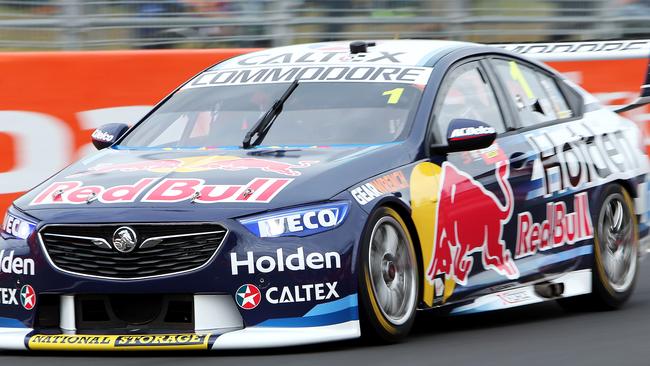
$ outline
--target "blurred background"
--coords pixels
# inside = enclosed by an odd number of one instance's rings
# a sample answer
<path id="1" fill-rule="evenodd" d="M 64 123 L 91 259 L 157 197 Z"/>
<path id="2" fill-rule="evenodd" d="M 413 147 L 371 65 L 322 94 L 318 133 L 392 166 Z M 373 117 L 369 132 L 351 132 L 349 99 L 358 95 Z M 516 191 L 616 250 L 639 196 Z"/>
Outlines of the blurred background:
<path id="1" fill-rule="evenodd" d="M 0 0 L 0 50 L 84 50 L 174 48 L 264 47 L 338 39 L 425 38 L 464 40 L 489 43 L 508 42 L 582 40 L 649 37 L 650 33 L 650 0 L 347 0 L 156 0 Z"/>

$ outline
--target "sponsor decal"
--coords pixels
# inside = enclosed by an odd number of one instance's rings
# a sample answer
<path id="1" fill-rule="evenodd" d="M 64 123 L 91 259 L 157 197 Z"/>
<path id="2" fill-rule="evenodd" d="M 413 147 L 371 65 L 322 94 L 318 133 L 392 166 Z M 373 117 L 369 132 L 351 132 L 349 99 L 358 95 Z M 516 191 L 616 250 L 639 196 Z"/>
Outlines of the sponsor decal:
<path id="1" fill-rule="evenodd" d="M 74 349 L 81 350 L 133 350 L 180 349 L 207 349 L 208 345 L 209 335 L 189 334 L 134 335 L 43 335 L 37 334 L 30 337 L 28 343 L 29 350 L 70 350 Z"/>
<path id="2" fill-rule="evenodd" d="M 426 62 L 430 57 L 430 47 L 422 47 L 421 41 L 413 40 L 401 40 L 397 42 L 389 41 L 379 41 L 374 45 L 368 45 L 367 52 L 351 54 L 349 42 L 342 42 L 301 45 L 278 49 L 271 49 L 242 55 L 225 61 L 213 69 L 228 67 L 264 67 L 289 65 L 312 66 L 319 66 L 340 64 L 355 65 L 380 65 L 384 66 L 401 65 L 417 65 Z"/>
<path id="3" fill-rule="evenodd" d="M 469 175 L 447 162 L 442 164 L 441 186 L 438 199 L 436 233 L 431 262 L 428 267 L 427 276 L 432 283 L 439 274 L 444 274 L 446 280 L 450 279 L 459 284 L 466 285 L 468 276 L 474 265 L 473 253 L 481 252 L 482 267 L 488 270 L 492 270 L 509 279 L 519 278 L 519 271 L 503 239 L 503 227 L 512 217 L 514 202 L 512 189 L 508 180 L 509 174 L 509 161 L 496 163 L 496 178 L 505 198 L 503 205 L 497 197 Z"/>
<path id="4" fill-rule="evenodd" d="M 324 209 L 316 211 L 308 211 L 303 214 L 297 214 L 261 221 L 258 224 L 260 231 L 260 236 L 265 237 L 280 236 L 286 232 L 293 233 L 300 232 L 306 229 L 315 229 L 332 227 L 338 224 L 338 217 L 339 211 L 332 209 Z"/>
<path id="5" fill-rule="evenodd" d="M 495 45 L 515 52 L 528 55 L 535 54 L 566 53 L 570 54 L 581 53 L 606 52 L 616 53 L 622 51 L 645 50 L 650 47 L 650 43 L 646 40 L 626 40 L 622 41 L 601 41 L 579 42 L 546 43 L 524 44 L 515 44 Z"/>
<path id="6" fill-rule="evenodd" d="M 382 176 L 362 185 L 351 190 L 351 194 L 359 204 L 364 205 L 383 195 L 395 192 L 408 188 L 409 184 L 407 179 L 402 171 L 396 171 L 383 176 Z"/>
<path id="7" fill-rule="evenodd" d="M 2 305 L 18 305 L 18 299 L 16 295 L 18 290 L 17 289 L 7 288 L 0 288 L 0 301 Z"/>
<path id="8" fill-rule="evenodd" d="M 181 346 L 204 345 L 208 335 L 188 334 L 179 334 L 177 335 L 139 335 L 129 336 L 129 335 L 117 337 L 115 341 L 115 347 L 153 346 Z"/>
<path id="9" fill-rule="evenodd" d="M 340 297 L 336 289 L 338 282 L 327 282 L 323 283 L 308 284 L 289 286 L 271 287 L 266 290 L 264 297 L 269 304 L 275 305 L 280 304 L 295 303 L 336 299 Z M 249 284 L 245 284 L 238 289 L 235 296 L 238 305 L 242 308 L 248 310 L 256 308 L 260 303 L 262 296 L 260 291 L 255 285 Z"/>
<path id="10" fill-rule="evenodd" d="M 589 132 L 583 137 L 568 127 L 566 131 L 569 135 L 562 135 L 558 133 L 555 137 L 548 133 L 537 135 L 528 135 L 527 138 L 533 148 L 537 153 L 533 175 L 533 179 L 539 178 L 543 180 L 544 196 L 549 196 L 556 192 L 562 192 L 568 189 L 580 189 L 588 185 L 612 178 L 616 175 L 628 175 L 632 171 L 640 167 L 636 154 L 632 149 L 628 140 L 621 131 L 609 133 L 597 134 L 592 133 L 586 125 L 582 124 L 582 128 Z M 559 179 L 552 179 L 557 174 Z"/>
<path id="11" fill-rule="evenodd" d="M 35 307 L 36 303 L 36 294 L 32 286 L 28 285 L 23 285 L 18 294 L 18 289 L 12 288 L 0 288 L 0 303 L 3 305 L 18 306 L 20 298 L 20 303 L 24 309 L 31 310 Z"/>
<path id="12" fill-rule="evenodd" d="M 178 179 L 170 178 L 162 180 L 152 188 L 148 189 L 159 178 L 145 178 L 132 185 L 122 185 L 111 187 L 96 185 L 84 186 L 81 181 L 54 182 L 45 188 L 29 205 L 60 204 L 87 204 L 95 200 L 104 203 L 126 203 L 133 202 L 145 192 L 141 202 L 169 203 L 181 202 L 190 200 L 194 203 L 230 203 L 234 202 L 263 203 L 269 202 L 293 180 L 286 178 L 255 178 L 245 185 L 207 185 L 203 179 Z"/>
<path id="13" fill-rule="evenodd" d="M 518 226 L 515 258 L 530 256 L 538 252 L 560 247 L 566 244 L 570 245 L 582 240 L 593 238 L 593 229 L 587 193 L 583 192 L 574 196 L 574 212 L 568 213 L 565 202 L 548 202 L 546 209 L 546 218 L 540 223 L 534 223 L 532 213 L 524 212 L 518 215 Z"/>
<path id="14" fill-rule="evenodd" d="M 388 52 L 382 51 L 376 52 L 371 51 L 361 55 L 351 55 L 347 44 L 340 47 L 328 45 L 327 48 L 316 49 L 312 51 L 308 51 L 286 52 L 281 54 L 263 53 L 259 53 L 243 56 L 237 58 L 237 64 L 241 66 L 269 65 L 286 64 L 307 64 L 314 63 L 345 62 L 355 60 L 354 62 L 373 63 L 400 63 L 400 56 L 405 55 L 407 52 Z"/>
<path id="15" fill-rule="evenodd" d="M 242 267 L 248 274 L 263 273 L 291 271 L 302 271 L 307 269 L 314 270 L 341 268 L 341 259 L 339 253 L 335 252 L 325 252 L 324 254 L 317 252 L 312 252 L 305 255 L 303 247 L 298 247 L 295 253 L 286 256 L 282 248 L 277 249 L 275 257 L 268 255 L 261 256 L 255 260 L 253 251 L 246 252 L 246 257 L 240 259 L 235 251 L 230 253 L 231 261 L 231 271 L 232 275 L 238 275 Z"/>
<path id="16" fill-rule="evenodd" d="M 261 293 L 258 287 L 254 285 L 250 284 L 246 284 L 239 287 L 239 288 L 236 292 L 235 298 L 238 306 L 243 309 L 250 310 L 256 308 L 259 304 L 261 300 Z"/>
<path id="17" fill-rule="evenodd" d="M 504 151 L 499 147 L 498 143 L 494 143 L 489 147 L 484 149 L 474 150 L 469 153 L 474 153 L 478 154 L 483 161 L 487 164 L 494 165 L 500 161 L 504 161 L 508 159 L 506 156 Z"/>
<path id="18" fill-rule="evenodd" d="M 449 140 L 461 140 L 472 137 L 477 136 L 495 134 L 496 130 L 492 127 L 486 126 L 479 126 L 477 127 L 467 127 L 459 128 L 452 130 L 449 136 Z"/>
<path id="19" fill-rule="evenodd" d="M 299 161 L 297 165 L 277 160 L 253 158 L 243 158 L 235 156 L 200 156 L 174 159 L 149 160 L 125 163 L 105 163 L 89 168 L 87 171 L 72 175 L 67 178 L 71 178 L 95 174 L 102 174 L 114 172 L 137 172 L 144 171 L 158 173 L 166 173 L 175 172 L 188 173 L 217 170 L 230 171 L 239 171 L 251 169 L 258 169 L 264 172 L 274 173 L 292 177 L 300 176 L 301 172 L 296 169 L 301 169 L 309 167 L 319 162 L 315 161 Z"/>
<path id="20" fill-rule="evenodd" d="M 128 203 L 136 201 L 137 197 L 156 181 L 158 178 L 144 178 L 134 184 L 128 185 L 121 185 L 110 187 L 106 187 L 99 185 L 88 185 L 84 186 L 82 181 L 54 182 L 44 189 L 41 192 L 29 205 L 56 204 L 88 204 L 91 199 L 104 203 Z"/>
<path id="21" fill-rule="evenodd" d="M 97 129 L 92 133 L 91 137 L 96 140 L 107 142 L 109 142 L 113 141 L 114 137 L 115 136 L 99 129 Z"/>
<path id="22" fill-rule="evenodd" d="M 179 202 L 191 199 L 196 203 L 237 202 L 262 203 L 268 203 L 283 189 L 293 180 L 291 179 L 256 178 L 246 185 L 208 185 L 201 179 L 165 179 L 158 184 L 147 193 L 142 200 L 142 202 Z"/>
<path id="23" fill-rule="evenodd" d="M 9 213 L 8 212 L 3 223 L 2 230 L 7 234 L 17 238 L 26 239 L 36 229 L 36 225 L 32 223 L 19 218 Z"/>
<path id="24" fill-rule="evenodd" d="M 306 236 L 311 235 L 329 230 L 341 224 L 347 215 L 348 209 L 348 202 L 338 202 L 336 203 L 328 204 L 305 208 L 288 210 L 279 212 L 269 215 L 258 216 L 240 220 L 241 223 L 245 226 L 253 233 L 260 237 L 301 236 Z"/>
<path id="25" fill-rule="evenodd" d="M 4 249 L 0 251 L 0 273 L 12 274 L 21 275 L 35 275 L 35 264 L 33 259 L 28 258 L 14 257 L 14 251 L 5 251 Z"/>
<path id="26" fill-rule="evenodd" d="M 36 304 L 36 295 L 34 289 L 29 285 L 25 285 L 21 288 L 20 295 L 20 300 L 21 304 L 26 310 L 30 310 L 33 309 Z"/>
<path id="27" fill-rule="evenodd" d="M 45 344 L 68 344 L 72 345 L 87 344 L 96 344 L 108 345 L 113 343 L 114 337 L 112 336 L 86 335 L 34 335 L 29 339 L 30 349 L 32 345 Z"/>
<path id="28" fill-rule="evenodd" d="M 500 298 L 504 305 L 511 304 L 516 304 L 524 302 L 535 299 L 533 297 L 528 290 L 524 288 L 525 289 L 517 289 L 510 291 L 497 294 L 498 297 Z"/>
<path id="29" fill-rule="evenodd" d="M 424 85 L 428 82 L 432 69 L 427 67 L 353 65 L 311 66 L 279 66 L 275 66 L 233 69 L 220 69 L 203 73 L 185 85 L 182 89 L 187 89 L 228 85 L 279 83 L 288 83 L 298 80 L 302 82 L 378 82 L 401 83 L 420 85 Z"/>
<path id="30" fill-rule="evenodd" d="M 494 165 L 498 162 L 508 160 L 507 156 L 501 148 L 496 141 L 490 146 L 484 149 L 482 149 L 467 151 L 462 152 L 462 162 L 465 164 L 471 164 L 482 160 L 485 164 L 490 165 Z"/>
<path id="31" fill-rule="evenodd" d="M 2 224 L 2 231 L 8 235 L 15 237 L 15 238 L 26 239 L 36 230 L 36 224 L 30 222 L 22 219 L 7 212 L 7 214 Z"/>
<path id="32" fill-rule="evenodd" d="M 314 301 L 320 301 L 339 298 L 339 295 L 336 290 L 337 282 L 328 282 L 324 283 L 308 284 L 301 285 L 277 287 L 271 287 L 267 290 L 265 296 L 268 303 L 275 304 L 292 303 Z"/>

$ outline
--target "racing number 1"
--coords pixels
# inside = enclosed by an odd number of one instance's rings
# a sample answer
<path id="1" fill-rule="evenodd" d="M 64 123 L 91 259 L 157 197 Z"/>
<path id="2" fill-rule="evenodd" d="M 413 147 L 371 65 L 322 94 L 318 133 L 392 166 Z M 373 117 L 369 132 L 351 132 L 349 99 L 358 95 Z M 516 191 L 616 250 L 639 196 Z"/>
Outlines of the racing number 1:
<path id="1" fill-rule="evenodd" d="M 388 101 L 387 99 L 387 104 L 397 104 L 399 101 L 404 91 L 404 88 L 394 88 L 396 89 L 389 90 L 382 93 L 383 96 L 389 96 Z"/>

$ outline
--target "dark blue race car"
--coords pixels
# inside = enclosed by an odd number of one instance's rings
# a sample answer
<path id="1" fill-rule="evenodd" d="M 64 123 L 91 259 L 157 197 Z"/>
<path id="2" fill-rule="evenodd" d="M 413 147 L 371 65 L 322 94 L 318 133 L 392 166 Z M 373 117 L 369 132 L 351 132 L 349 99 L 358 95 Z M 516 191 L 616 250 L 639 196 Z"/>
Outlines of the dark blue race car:
<path id="1" fill-rule="evenodd" d="M 115 350 L 216 349 L 284 346 L 347 339 L 363 335 L 390 342 L 404 339 L 414 323 L 417 310 L 440 308 L 454 315 L 556 300 L 566 307 L 619 307 L 629 298 L 636 280 L 639 256 L 648 233 L 648 163 L 638 126 L 600 105 L 594 98 L 546 66 L 497 47 L 447 41 L 380 41 L 325 43 L 276 48 L 238 56 L 205 70 L 173 92 L 132 128 L 112 123 L 93 132 L 93 142 L 99 151 L 64 169 L 16 201 L 5 216 L 0 243 L 0 348 L 42 350 Z"/>

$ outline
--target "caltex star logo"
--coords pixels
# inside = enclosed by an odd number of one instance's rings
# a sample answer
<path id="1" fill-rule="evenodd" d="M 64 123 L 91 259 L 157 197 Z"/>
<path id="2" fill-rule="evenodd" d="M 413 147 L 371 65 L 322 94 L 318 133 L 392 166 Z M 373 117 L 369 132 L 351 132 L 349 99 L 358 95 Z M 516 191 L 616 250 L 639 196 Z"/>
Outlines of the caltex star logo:
<path id="1" fill-rule="evenodd" d="M 20 295 L 20 300 L 22 305 L 25 309 L 29 310 L 33 309 L 36 303 L 36 297 L 34 289 L 29 285 L 25 285 L 21 288 Z"/>
<path id="2" fill-rule="evenodd" d="M 236 292 L 236 301 L 239 307 L 248 310 L 253 309 L 259 305 L 261 298 L 261 294 L 259 289 L 255 285 L 249 284 L 241 285 Z"/>

